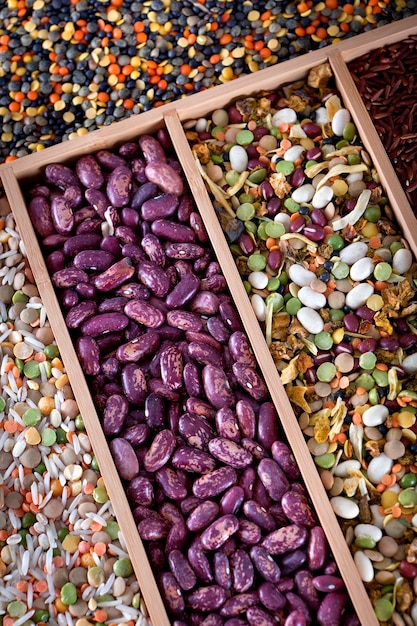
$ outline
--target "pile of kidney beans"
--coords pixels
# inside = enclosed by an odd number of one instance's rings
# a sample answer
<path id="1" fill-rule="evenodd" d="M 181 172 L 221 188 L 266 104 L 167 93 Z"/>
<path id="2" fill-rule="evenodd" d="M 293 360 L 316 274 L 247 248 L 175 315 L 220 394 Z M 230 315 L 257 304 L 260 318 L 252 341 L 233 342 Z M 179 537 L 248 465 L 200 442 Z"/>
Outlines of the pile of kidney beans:
<path id="1" fill-rule="evenodd" d="M 294 458 L 280 431 L 279 421 L 203 225 L 164 130 L 154 136 L 144 135 L 137 141 L 125 143 L 116 151 L 105 150 L 82 156 L 71 166 L 56 163 L 46 166 L 43 180 L 28 190 L 28 210 L 41 243 L 47 265 L 106 436 L 172 623 L 176 626 L 277 626 L 302 626 L 316 622 L 324 626 L 359 624 L 305 489 Z"/>

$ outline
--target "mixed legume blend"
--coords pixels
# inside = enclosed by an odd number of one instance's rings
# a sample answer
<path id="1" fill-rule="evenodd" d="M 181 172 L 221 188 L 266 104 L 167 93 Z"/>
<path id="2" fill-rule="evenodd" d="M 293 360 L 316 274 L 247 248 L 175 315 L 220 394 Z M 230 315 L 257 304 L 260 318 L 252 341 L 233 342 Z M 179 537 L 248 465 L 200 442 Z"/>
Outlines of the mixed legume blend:
<path id="1" fill-rule="evenodd" d="M 7 209 L 0 219 L 0 299 L 1 411 L 0 434 L 1 509 L 0 516 L 0 613 L 3 626 L 43 624 L 54 626 L 85 626 L 122 623 L 131 626 L 146 626 L 147 616 L 130 560 L 74 396 L 40 297 L 27 262 L 25 251 L 11 213 Z"/>
<path id="2" fill-rule="evenodd" d="M 198 167 L 212 196 L 214 206 L 272 356 L 331 501 L 353 553 L 358 573 L 366 584 L 380 622 L 414 624 L 417 616 L 416 583 L 417 468 L 416 464 L 417 270 L 414 258 L 397 225 L 375 169 L 358 136 L 350 115 L 334 86 L 328 63 L 310 71 L 308 77 L 274 92 L 241 99 L 207 117 L 186 124 L 188 138 Z"/>
<path id="3" fill-rule="evenodd" d="M 257 365 L 224 278 L 165 131 L 160 131 L 157 136 L 143 135 L 113 151 L 105 149 L 78 158 L 72 166 L 52 162 L 45 169 L 43 180 L 28 191 L 28 209 L 46 255 L 46 261 L 82 366 L 112 454 L 172 622 L 177 626 L 216 626 L 241 623 L 275 625 L 277 616 L 283 624 L 310 624 L 313 620 L 324 626 L 342 621 L 352 626 L 358 623 L 324 534 L 316 518 L 291 451 L 280 433 L 277 414 Z"/>

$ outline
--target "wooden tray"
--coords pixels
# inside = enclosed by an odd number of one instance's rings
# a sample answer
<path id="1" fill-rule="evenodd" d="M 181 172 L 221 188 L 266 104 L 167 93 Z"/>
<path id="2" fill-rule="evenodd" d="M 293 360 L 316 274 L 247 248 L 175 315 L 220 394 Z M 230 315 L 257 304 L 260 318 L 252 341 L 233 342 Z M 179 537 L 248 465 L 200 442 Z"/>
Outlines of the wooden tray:
<path id="1" fill-rule="evenodd" d="M 215 109 L 223 107 L 237 98 L 276 88 L 283 84 L 303 78 L 311 68 L 327 61 L 331 64 L 338 88 L 355 122 L 362 140 L 375 165 L 401 228 L 413 251 L 417 255 L 417 221 L 353 82 L 346 65 L 351 60 L 375 48 L 404 39 L 417 31 L 417 15 L 347 40 L 228 83 L 125 120 L 87 135 L 3 165 L 0 169 L 0 175 L 26 249 L 31 267 L 66 368 L 128 549 L 136 575 L 154 626 L 169 626 L 169 620 L 118 474 L 115 468 L 90 392 L 67 329 L 26 208 L 22 188 L 38 180 L 46 165 L 52 163 L 70 164 L 82 155 L 104 149 L 113 149 L 144 134 L 151 134 L 166 126 L 171 137 L 225 277 L 273 400 L 279 413 L 284 431 L 295 456 L 305 483 L 360 621 L 368 626 L 378 623 L 366 590 L 355 571 L 353 560 L 313 461 L 250 304 L 202 180 L 197 169 L 182 127 L 183 122 L 206 115 Z"/>

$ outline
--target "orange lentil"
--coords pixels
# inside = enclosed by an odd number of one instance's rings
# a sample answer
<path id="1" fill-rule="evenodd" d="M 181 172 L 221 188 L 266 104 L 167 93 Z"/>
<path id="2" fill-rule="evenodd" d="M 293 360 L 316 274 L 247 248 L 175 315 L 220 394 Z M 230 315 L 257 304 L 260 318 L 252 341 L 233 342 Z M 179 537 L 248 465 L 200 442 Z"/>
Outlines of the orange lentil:
<path id="1" fill-rule="evenodd" d="M 309 7 L 307 2 L 302 2 L 298 4 L 297 9 L 300 14 L 305 12 L 308 11 Z"/>
<path id="2" fill-rule="evenodd" d="M 103 527 L 100 523 L 96 522 L 92 522 L 90 526 L 90 528 L 93 532 L 97 532 L 101 531 Z"/>
<path id="3" fill-rule="evenodd" d="M 392 511 L 391 511 L 394 518 L 400 518 L 402 515 L 401 507 L 399 505 L 395 504 L 392 508 Z"/>
<path id="4" fill-rule="evenodd" d="M 352 417 L 352 422 L 356 425 L 358 425 L 362 423 L 362 416 L 358 413 L 355 412 Z"/>
<path id="5" fill-rule="evenodd" d="M 147 40 L 147 34 L 144 32 L 138 32 L 136 35 L 136 39 L 137 43 L 145 43 Z"/>
<path id="6" fill-rule="evenodd" d="M 105 543 L 98 541 L 94 546 L 94 554 L 95 552 L 98 556 L 102 556 L 106 554 L 107 547 Z"/>
<path id="7" fill-rule="evenodd" d="M 106 103 L 109 101 L 110 97 L 108 93 L 104 92 L 99 92 L 97 95 L 97 99 L 99 102 Z"/>
<path id="8" fill-rule="evenodd" d="M 316 30 L 316 36 L 322 40 L 325 40 L 327 37 L 327 32 L 325 28 L 321 27 Z"/>
<path id="9" fill-rule="evenodd" d="M 122 39 L 123 35 L 123 33 L 121 29 L 117 27 L 113 29 L 112 35 L 115 40 L 119 40 Z"/>
<path id="10" fill-rule="evenodd" d="M 43 580 L 36 580 L 33 584 L 33 588 L 35 592 L 39 593 L 43 593 L 47 591 L 48 587 L 47 582 Z"/>
<path id="11" fill-rule="evenodd" d="M 294 31 L 297 36 L 300 37 L 304 37 L 306 33 L 306 31 L 303 27 L 299 26 L 297 26 Z"/>
<path id="12" fill-rule="evenodd" d="M 401 472 L 402 469 L 402 465 L 399 463 L 397 463 L 393 465 L 392 469 L 392 473 L 395 474 Z"/>
<path id="13" fill-rule="evenodd" d="M 261 57 L 261 58 L 265 59 L 269 58 L 272 54 L 271 50 L 269 48 L 265 47 L 261 49 L 259 53 Z"/>
<path id="14" fill-rule="evenodd" d="M 18 428 L 18 424 L 15 422 L 10 420 L 6 420 L 4 424 L 4 430 L 7 432 L 12 434 L 17 432 Z"/>
<path id="15" fill-rule="evenodd" d="M 376 487 L 376 491 L 379 493 L 383 493 L 384 492 L 386 487 L 385 486 L 383 483 L 379 483 Z M 382 514 L 384 514 L 384 510 L 382 508 Z"/>
<path id="16" fill-rule="evenodd" d="M 100 609 L 94 612 L 94 619 L 98 622 L 105 622 L 106 619 L 107 621 L 107 613 L 104 609 Z"/>
<path id="17" fill-rule="evenodd" d="M 231 42 L 232 40 L 232 35 L 229 33 L 225 33 L 220 37 L 219 42 L 221 45 L 225 45 Z"/>
<path id="18" fill-rule="evenodd" d="M 266 246 L 270 251 L 272 247 L 276 246 L 276 239 L 272 237 L 268 237 L 268 238 L 266 241 Z"/>
<path id="19" fill-rule="evenodd" d="M 350 27 L 348 23 L 344 22 L 343 22 L 339 24 L 339 28 L 344 32 L 347 33 L 350 31 Z"/>
<path id="20" fill-rule="evenodd" d="M 375 368 L 381 371 L 388 371 L 388 365 L 384 363 L 377 363 L 375 366 Z"/>

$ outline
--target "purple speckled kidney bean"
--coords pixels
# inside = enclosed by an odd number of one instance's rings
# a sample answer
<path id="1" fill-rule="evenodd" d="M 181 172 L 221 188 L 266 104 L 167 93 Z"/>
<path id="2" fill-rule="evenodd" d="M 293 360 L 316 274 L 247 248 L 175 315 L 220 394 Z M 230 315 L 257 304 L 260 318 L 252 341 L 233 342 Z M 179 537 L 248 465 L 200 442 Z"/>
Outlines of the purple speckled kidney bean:
<path id="1" fill-rule="evenodd" d="M 52 281 L 55 286 L 62 289 L 74 287 L 81 282 L 88 282 L 89 278 L 86 272 L 73 267 L 66 267 L 65 269 L 59 270 L 52 275 Z"/>
<path id="2" fill-rule="evenodd" d="M 211 421 L 215 418 L 216 410 L 207 401 L 197 397 L 188 397 L 186 403 L 186 410 L 190 412 L 204 417 Z"/>
<path id="3" fill-rule="evenodd" d="M 35 229 L 38 234 L 43 238 L 54 235 L 56 232 L 54 224 L 51 215 L 51 208 L 49 200 L 45 197 L 40 195 L 32 198 L 28 205 L 28 212 Z"/>
<path id="4" fill-rule="evenodd" d="M 311 624 L 311 617 L 309 609 L 303 599 L 298 596 L 295 592 L 289 591 L 286 595 L 287 604 L 289 611 L 298 611 L 303 614 L 306 620 L 306 624 Z"/>
<path id="5" fill-rule="evenodd" d="M 170 281 L 165 271 L 158 265 L 151 261 L 143 260 L 139 262 L 137 269 L 137 275 L 140 281 L 154 293 L 157 297 L 164 298 L 167 294 L 170 288 Z"/>
<path id="6" fill-rule="evenodd" d="M 216 502 L 209 500 L 205 500 L 192 511 L 186 521 L 187 528 L 193 532 L 199 532 L 207 528 L 218 516 L 219 510 L 219 506 Z"/>
<path id="7" fill-rule="evenodd" d="M 312 581 L 313 586 L 319 591 L 323 593 L 327 593 L 335 591 L 341 591 L 345 586 L 344 581 L 340 577 L 328 574 L 322 574 L 324 575 L 315 576 Z"/>
<path id="8" fill-rule="evenodd" d="M 239 427 L 236 416 L 234 412 L 231 408 L 227 407 L 223 407 L 216 412 L 215 421 L 217 433 L 218 433 L 220 437 L 226 438 L 239 443 L 241 437 L 240 434 Z"/>
<path id="9" fill-rule="evenodd" d="M 176 439 L 174 434 L 166 428 L 156 434 L 145 455 L 143 462 L 144 469 L 149 472 L 155 472 L 165 465 L 171 457 L 176 445 Z"/>
<path id="10" fill-rule="evenodd" d="M 230 336 L 228 344 L 229 349 L 234 361 L 245 364 L 250 367 L 256 367 L 256 361 L 252 351 L 248 340 L 245 334 L 241 331 L 234 331 Z"/>
<path id="11" fill-rule="evenodd" d="M 211 404 L 218 409 L 232 406 L 235 402 L 235 398 L 230 386 L 227 376 L 223 369 L 210 365 L 206 365 L 203 370 L 202 375 L 202 379 L 205 393 Z"/>
<path id="12" fill-rule="evenodd" d="M 196 363 L 189 362 L 184 364 L 183 375 L 184 384 L 186 392 L 189 396 L 193 396 L 200 397 L 203 393 L 203 387 L 202 383 L 200 370 Z"/>
<path id="13" fill-rule="evenodd" d="M 308 528 L 312 528 L 316 523 L 315 517 L 306 497 L 302 494 L 298 493 L 293 490 L 288 490 L 283 496 L 281 500 L 281 505 L 286 516 L 291 522 L 302 525 Z"/>
<path id="14" fill-rule="evenodd" d="M 263 540 L 261 545 L 272 554 L 276 555 L 283 554 L 305 545 L 308 538 L 308 532 L 306 528 L 295 524 L 290 524 L 269 533 Z"/>
<path id="15" fill-rule="evenodd" d="M 157 219 L 168 218 L 174 215 L 178 206 L 178 197 L 172 193 L 165 193 L 155 197 L 150 197 L 143 202 L 140 208 L 140 214 L 143 219 L 151 222 Z"/>
<path id="16" fill-rule="evenodd" d="M 241 519 L 239 523 L 239 529 L 237 533 L 237 536 L 240 542 L 246 546 L 251 546 L 255 545 L 259 543 L 262 537 L 262 531 L 260 527 L 255 523 L 246 519 Z"/>
<path id="17" fill-rule="evenodd" d="M 187 488 L 176 471 L 169 467 L 164 466 L 157 470 L 155 475 L 158 483 L 167 497 L 176 500 L 182 500 L 187 494 Z"/>
<path id="18" fill-rule="evenodd" d="M 256 400 L 265 400 L 267 393 L 267 389 L 265 383 L 255 369 L 243 363 L 235 362 L 232 367 L 233 372 L 239 384 Z"/>
<path id="19" fill-rule="evenodd" d="M 265 402 L 260 405 L 257 423 L 257 441 L 268 450 L 270 450 L 274 442 L 278 440 L 279 435 L 278 422 L 278 415 L 274 405 L 272 402 Z"/>
<path id="20" fill-rule="evenodd" d="M 255 437 L 256 427 L 255 413 L 253 408 L 250 403 L 243 399 L 237 401 L 235 409 L 237 421 L 238 421 L 240 431 L 243 437 L 248 439 L 252 439 Z"/>
<path id="21" fill-rule="evenodd" d="M 210 453 L 219 461 L 227 465 L 239 469 L 243 469 L 252 463 L 252 455 L 233 440 L 221 437 L 215 437 L 210 441 L 208 445 Z"/>
<path id="22" fill-rule="evenodd" d="M 232 574 L 233 588 L 238 593 L 243 593 L 249 590 L 252 586 L 254 582 L 254 568 L 251 559 L 246 551 L 242 549 L 238 549 L 230 556 L 230 562 Z"/>
<path id="23" fill-rule="evenodd" d="M 173 454 L 171 461 L 173 467 L 198 474 L 204 474 L 213 471 L 216 467 L 216 461 L 211 455 L 201 450 L 184 445 L 179 446 Z"/>
<path id="24" fill-rule="evenodd" d="M 227 490 L 223 495 L 220 501 L 220 510 L 222 515 L 229 514 L 236 514 L 242 505 L 244 501 L 245 497 L 245 493 L 242 487 L 237 485 L 234 485 Z"/>
<path id="25" fill-rule="evenodd" d="M 199 536 L 192 540 L 191 544 L 187 552 L 188 559 L 192 567 L 201 581 L 205 583 L 209 583 L 213 581 L 213 574 L 211 564 L 204 551 Z"/>
<path id="26" fill-rule="evenodd" d="M 171 165 L 165 162 L 149 162 L 145 168 L 145 174 L 149 181 L 155 183 L 160 188 L 162 192 L 173 194 L 180 197 L 183 192 L 184 186 L 181 177 Z"/>
<path id="27" fill-rule="evenodd" d="M 127 400 L 123 395 L 117 394 L 113 394 L 107 398 L 103 414 L 103 429 L 106 435 L 114 435 L 119 434 L 122 429 L 129 411 L 129 404 Z"/>
<path id="28" fill-rule="evenodd" d="M 190 330 L 198 332 L 202 329 L 203 323 L 200 316 L 194 313 L 184 310 L 179 309 L 168 311 L 166 317 L 167 323 L 173 326 L 185 331 Z"/>
<path id="29" fill-rule="evenodd" d="M 181 551 L 177 549 L 170 551 L 168 558 L 168 562 L 171 570 L 181 588 L 187 591 L 193 588 L 197 582 L 197 578 L 195 573 L 191 567 L 188 561 Z"/>
<path id="30" fill-rule="evenodd" d="M 235 617 L 247 610 L 250 607 L 256 605 L 259 601 L 259 594 L 255 591 L 250 592 L 246 592 L 234 595 L 226 600 L 220 610 L 220 614 L 225 617 Z"/>
<path id="31" fill-rule="evenodd" d="M 201 417 L 192 413 L 185 413 L 180 417 L 179 424 L 179 432 L 189 445 L 200 450 L 207 450 L 209 440 L 215 436 L 215 432 L 209 424 Z"/>
<path id="32" fill-rule="evenodd" d="M 93 301 L 83 301 L 71 308 L 67 314 L 65 320 L 67 327 L 74 329 L 80 327 L 83 322 L 88 318 L 96 313 L 97 309 L 97 304 Z"/>
<path id="33" fill-rule="evenodd" d="M 114 255 L 104 250 L 88 249 L 84 249 L 75 255 L 73 260 L 75 268 L 90 271 L 105 271 L 114 261 Z"/>
<path id="34" fill-rule="evenodd" d="M 317 621 L 320 626 L 332 626 L 341 622 L 342 615 L 346 605 L 347 601 L 346 593 L 339 591 L 335 592 L 329 593 L 323 598 L 317 613 Z"/>
<path id="35" fill-rule="evenodd" d="M 146 163 L 165 163 L 167 159 L 164 148 L 158 140 L 158 139 L 148 134 L 144 134 L 139 138 L 138 143 L 139 147 L 143 154 Z"/>
<path id="36" fill-rule="evenodd" d="M 223 552 L 218 551 L 214 554 L 213 558 L 213 562 L 214 576 L 216 583 L 226 590 L 230 589 L 232 586 L 232 578 L 229 557 Z"/>
<path id="37" fill-rule="evenodd" d="M 131 278 L 135 271 L 132 261 L 128 258 L 123 258 L 113 264 L 106 270 L 95 277 L 93 283 L 99 291 L 106 292 L 116 289 Z"/>
<path id="38" fill-rule="evenodd" d="M 175 615 L 181 615 L 185 609 L 185 603 L 181 589 L 174 575 L 170 572 L 165 572 L 159 576 L 159 582 L 163 597 L 170 611 Z"/>
<path id="39" fill-rule="evenodd" d="M 224 589 L 218 585 L 210 585 L 208 586 L 199 588 L 186 595 L 186 601 L 187 605 L 196 610 L 204 612 L 209 612 L 217 610 L 223 605 L 227 597 Z"/>
<path id="40" fill-rule="evenodd" d="M 96 341 L 93 337 L 79 337 L 76 341 L 75 347 L 77 355 L 84 372 L 88 375 L 95 376 L 100 372 L 100 351 Z"/>
<path id="41" fill-rule="evenodd" d="M 52 200 L 50 209 L 52 222 L 55 229 L 59 234 L 66 235 L 70 234 L 75 225 L 74 216 L 69 202 L 64 195 L 56 195 Z"/>
<path id="42" fill-rule="evenodd" d="M 178 549 L 183 551 L 188 537 L 188 530 L 183 519 L 179 521 L 173 523 L 168 533 L 165 544 L 165 552 L 168 553 L 172 550 Z"/>
<path id="43" fill-rule="evenodd" d="M 257 524 L 267 532 L 272 532 L 276 527 L 276 523 L 274 517 L 263 507 L 255 500 L 247 500 L 243 506 L 243 512 L 247 519 Z"/>
<path id="44" fill-rule="evenodd" d="M 300 570 L 296 572 L 294 578 L 298 594 L 313 611 L 316 612 L 320 605 L 321 599 L 313 583 L 313 575 L 307 570 Z"/>
<path id="45" fill-rule="evenodd" d="M 315 526 L 310 529 L 309 539 L 307 547 L 308 566 L 311 571 L 316 571 L 322 568 L 327 558 L 328 554 L 327 543 L 324 531 L 320 526 Z"/>
<path id="46" fill-rule="evenodd" d="M 220 303 L 217 295 L 211 292 L 207 291 L 201 291 L 203 292 L 196 293 L 191 301 L 189 306 L 191 311 L 198 314 L 205 315 L 213 315 L 218 312 Z"/>
<path id="47" fill-rule="evenodd" d="M 139 463 L 137 457 L 133 448 L 129 442 L 123 438 L 117 437 L 110 441 L 110 450 L 112 454 L 115 465 L 121 477 L 126 480 L 131 480 L 139 473 Z"/>
<path id="48" fill-rule="evenodd" d="M 272 444 L 271 451 L 273 459 L 277 462 L 290 480 L 296 480 L 300 477 L 300 472 L 294 456 L 292 452 L 286 443 L 278 440 Z"/>
<path id="49" fill-rule="evenodd" d="M 166 303 L 169 309 L 180 309 L 193 298 L 196 293 L 198 292 L 200 284 L 198 277 L 191 273 L 189 273 L 180 280 L 169 293 L 166 299 Z"/>
<path id="50" fill-rule="evenodd" d="M 129 321 L 127 316 L 121 313 L 113 312 L 107 312 L 105 313 L 99 313 L 88 317 L 81 325 L 81 331 L 84 336 L 96 337 L 109 332 L 115 332 L 123 330 L 127 327 Z"/>
<path id="51" fill-rule="evenodd" d="M 159 336 L 155 331 L 138 337 L 127 343 L 117 346 L 116 355 L 120 362 L 124 363 L 133 362 L 139 362 L 155 353 L 160 344 L 160 340 Z"/>
<path id="52" fill-rule="evenodd" d="M 149 506 L 153 502 L 154 494 L 154 490 L 152 482 L 148 478 L 139 475 L 130 480 L 126 491 L 128 499 L 136 504 L 140 504 L 145 506 Z"/>
<path id="53" fill-rule="evenodd" d="M 289 614 L 284 623 L 284 626 L 306 626 L 307 622 L 305 616 L 302 612 L 297 610 L 292 610 Z"/>
<path id="54" fill-rule="evenodd" d="M 45 168 L 45 175 L 46 181 L 61 188 L 61 189 L 65 189 L 70 186 L 75 186 L 79 185 L 79 181 L 74 171 L 70 168 L 62 164 L 56 163 L 48 164 Z"/>
<path id="55" fill-rule="evenodd" d="M 141 404 L 145 400 L 148 393 L 146 377 L 143 368 L 139 367 L 136 363 L 131 363 L 123 366 L 121 373 L 121 379 L 123 391 L 127 399 L 133 404 Z"/>
<path id="56" fill-rule="evenodd" d="M 248 622 L 250 626 L 276 626 L 277 624 L 276 620 L 265 610 L 258 606 L 254 606 L 247 609 L 246 615 Z"/>
<path id="57" fill-rule="evenodd" d="M 100 166 L 93 155 L 86 155 L 79 158 L 76 163 L 75 166 L 76 173 L 81 183 L 88 188 L 90 187 L 98 189 L 104 184 L 104 178 Z"/>
<path id="58" fill-rule="evenodd" d="M 261 583 L 258 589 L 259 597 L 261 603 L 269 610 L 273 612 L 283 609 L 286 603 L 285 596 L 278 590 L 276 585 L 268 581 L 266 581 Z"/>
<path id="59" fill-rule="evenodd" d="M 157 219 L 151 223 L 151 230 L 153 234 L 165 240 L 169 240 L 170 242 L 187 243 L 194 243 L 195 239 L 195 232 L 188 226 L 163 219 Z"/>
<path id="60" fill-rule="evenodd" d="M 271 458 L 263 458 L 260 462 L 257 469 L 258 476 L 264 485 L 268 493 L 273 500 L 279 502 L 284 494 L 289 488 L 289 481 L 279 465 Z"/>
<path id="61" fill-rule="evenodd" d="M 212 365 L 216 367 L 222 367 L 222 360 L 221 355 L 218 350 L 207 344 L 201 342 L 195 341 L 191 341 L 188 345 L 187 351 L 189 356 L 195 361 L 203 365 Z"/>
<path id="62" fill-rule="evenodd" d="M 251 547 L 249 554 L 256 569 L 262 578 L 266 581 L 272 583 L 278 582 L 281 576 L 280 568 L 276 562 L 266 549 L 259 545 Z"/>
<path id="63" fill-rule="evenodd" d="M 230 487 L 236 484 L 237 480 L 237 475 L 235 469 L 231 467 L 223 466 L 213 471 L 205 474 L 194 481 L 192 488 L 194 495 L 202 499 L 208 499 L 216 496 L 223 492 Z"/>
<path id="64" fill-rule="evenodd" d="M 130 168 L 125 165 L 119 165 L 110 174 L 106 184 L 106 192 L 112 206 L 119 208 L 125 206 L 129 203 L 132 180 L 132 173 Z"/>
<path id="65" fill-rule="evenodd" d="M 226 515 L 220 517 L 214 521 L 205 529 L 200 538 L 202 546 L 205 550 L 217 550 L 235 533 L 236 533 L 239 527 L 239 522 L 236 516 L 232 515 Z"/>
<path id="66" fill-rule="evenodd" d="M 100 234 L 94 233 L 86 233 L 79 235 L 75 235 L 70 238 L 66 240 L 63 246 L 63 251 L 64 255 L 73 258 L 83 250 L 87 250 L 98 249 L 100 245 L 102 238 Z"/>

